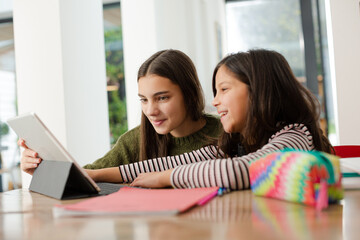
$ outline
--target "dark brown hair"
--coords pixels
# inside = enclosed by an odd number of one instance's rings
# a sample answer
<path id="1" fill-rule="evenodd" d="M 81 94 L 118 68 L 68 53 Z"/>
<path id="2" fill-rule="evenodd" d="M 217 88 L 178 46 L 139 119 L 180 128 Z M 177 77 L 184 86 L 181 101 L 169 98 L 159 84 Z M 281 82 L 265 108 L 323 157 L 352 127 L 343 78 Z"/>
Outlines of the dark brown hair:
<path id="1" fill-rule="evenodd" d="M 180 87 L 183 95 L 187 113 L 191 116 L 192 120 L 196 121 L 203 117 L 203 112 L 205 104 L 201 85 L 198 78 L 196 69 L 193 63 L 189 57 L 181 51 L 169 49 L 160 51 L 154 54 L 141 65 L 138 72 L 138 81 L 142 77 L 152 74 L 167 78 L 172 82 Z M 167 156 L 170 145 L 170 134 L 162 135 L 157 133 L 146 116 L 142 113 L 140 129 L 140 160 L 143 160 L 158 157 Z"/>
<path id="2" fill-rule="evenodd" d="M 235 144 L 240 142 L 247 152 L 253 152 L 259 149 L 267 143 L 269 138 L 275 133 L 287 125 L 296 123 L 303 124 L 308 128 L 313 138 L 313 142 L 316 150 L 331 153 L 332 147 L 328 140 L 323 134 L 319 124 L 319 112 L 320 108 L 319 103 L 315 96 L 300 83 L 298 82 L 285 58 L 280 54 L 274 51 L 259 49 L 229 55 L 219 62 L 214 71 L 212 83 L 214 96 L 216 95 L 215 82 L 216 75 L 219 68 L 224 65 L 236 76 L 238 80 L 248 85 L 249 95 L 249 110 L 246 121 L 246 127 L 242 135 L 238 134 L 231 134 L 224 132 L 219 139 L 219 145 L 222 150 L 230 155 L 234 155 Z"/>

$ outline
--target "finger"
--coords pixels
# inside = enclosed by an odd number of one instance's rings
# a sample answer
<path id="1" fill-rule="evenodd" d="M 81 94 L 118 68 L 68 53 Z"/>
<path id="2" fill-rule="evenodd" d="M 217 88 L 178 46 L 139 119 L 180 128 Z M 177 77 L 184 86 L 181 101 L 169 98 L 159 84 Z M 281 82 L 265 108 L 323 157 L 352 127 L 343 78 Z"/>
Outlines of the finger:
<path id="1" fill-rule="evenodd" d="M 23 163 L 34 163 L 39 164 L 42 160 L 40 158 L 24 157 L 21 159 L 22 164 Z"/>
<path id="2" fill-rule="evenodd" d="M 136 185 L 134 185 L 136 182 L 136 178 L 131 184 L 130 182 L 130 186 L 134 187 Z"/>
<path id="3" fill-rule="evenodd" d="M 19 146 L 24 148 L 26 149 L 29 147 L 25 144 L 25 140 L 21 138 L 20 138 L 17 143 L 18 145 Z"/>
<path id="4" fill-rule="evenodd" d="M 131 184 L 130 182 L 130 186 L 134 187 L 139 186 L 139 178 L 137 177 Z"/>
<path id="5" fill-rule="evenodd" d="M 26 172 L 32 170 L 33 170 L 33 169 L 38 167 L 38 164 L 36 163 L 21 163 L 21 169 Z"/>
<path id="6" fill-rule="evenodd" d="M 38 157 L 38 153 L 30 149 L 25 149 L 22 154 L 22 155 L 26 157 L 29 156 L 27 157 L 31 157 L 35 158 Z"/>
<path id="7" fill-rule="evenodd" d="M 138 183 L 131 183 L 130 186 L 133 187 L 142 187 L 142 185 Z"/>

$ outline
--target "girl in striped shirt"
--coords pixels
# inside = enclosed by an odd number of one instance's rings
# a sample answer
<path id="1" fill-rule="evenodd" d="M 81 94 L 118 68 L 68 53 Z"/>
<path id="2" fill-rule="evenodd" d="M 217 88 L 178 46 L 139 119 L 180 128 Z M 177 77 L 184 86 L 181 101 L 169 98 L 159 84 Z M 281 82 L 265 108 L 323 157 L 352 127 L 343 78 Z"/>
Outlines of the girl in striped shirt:
<path id="1" fill-rule="evenodd" d="M 121 182 L 128 183 L 132 186 L 159 188 L 166 187 L 185 188 L 217 186 L 237 190 L 250 188 L 249 175 L 248 169 L 251 161 L 255 160 L 267 153 L 286 148 L 308 150 L 317 150 L 330 153 L 332 148 L 327 138 L 323 135 L 319 125 L 319 105 L 317 99 L 304 87 L 297 81 L 286 60 L 281 54 L 273 51 L 259 49 L 228 55 L 215 67 L 212 83 L 215 98 L 212 103 L 217 109 L 224 131 L 217 144 L 207 146 L 195 151 L 179 155 L 151 159 L 127 165 L 122 165 L 117 168 L 109 168 L 97 170 L 87 170 L 88 174 L 96 181 Z"/>

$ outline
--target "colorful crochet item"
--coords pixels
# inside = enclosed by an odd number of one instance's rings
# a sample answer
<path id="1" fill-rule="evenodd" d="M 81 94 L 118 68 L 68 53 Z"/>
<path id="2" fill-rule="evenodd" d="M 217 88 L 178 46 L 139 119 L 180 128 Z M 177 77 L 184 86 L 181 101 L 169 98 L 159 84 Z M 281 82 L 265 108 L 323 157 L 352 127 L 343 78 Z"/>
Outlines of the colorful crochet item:
<path id="1" fill-rule="evenodd" d="M 327 207 L 329 203 L 333 203 L 343 199 L 343 189 L 341 183 L 340 163 L 338 157 L 326 153 L 314 151 L 286 150 L 270 153 L 250 163 L 250 175 L 251 189 L 255 195 L 274 198 L 294 202 L 301 203 L 315 207 L 320 210 Z"/>

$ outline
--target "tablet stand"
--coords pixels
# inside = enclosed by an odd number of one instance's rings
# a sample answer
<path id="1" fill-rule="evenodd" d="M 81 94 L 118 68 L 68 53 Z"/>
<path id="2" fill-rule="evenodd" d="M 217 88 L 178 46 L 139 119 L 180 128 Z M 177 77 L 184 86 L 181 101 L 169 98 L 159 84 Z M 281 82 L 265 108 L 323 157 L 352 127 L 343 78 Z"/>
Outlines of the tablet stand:
<path id="1" fill-rule="evenodd" d="M 65 161 L 59 161 L 43 160 L 39 165 L 34 172 L 30 186 L 29 190 L 48 196 L 58 199 L 70 199 L 86 197 L 98 195 L 97 191 L 81 173 L 79 169 L 75 167 L 73 163 Z"/>

